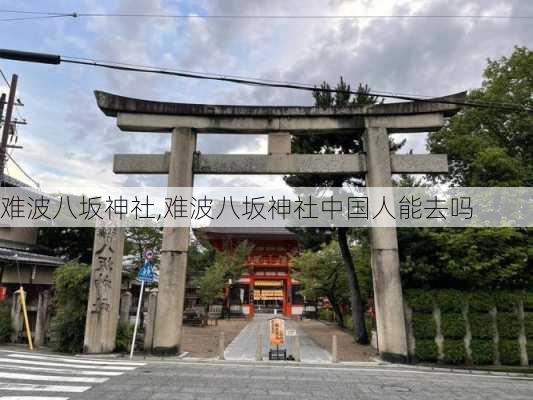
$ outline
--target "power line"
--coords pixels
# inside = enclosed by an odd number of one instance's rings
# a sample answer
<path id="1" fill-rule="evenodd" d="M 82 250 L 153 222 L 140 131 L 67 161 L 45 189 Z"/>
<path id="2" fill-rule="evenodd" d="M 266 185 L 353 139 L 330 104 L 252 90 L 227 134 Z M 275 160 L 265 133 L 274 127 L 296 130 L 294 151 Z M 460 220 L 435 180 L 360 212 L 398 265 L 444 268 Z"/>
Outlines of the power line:
<path id="1" fill-rule="evenodd" d="M 0 22 L 21 21 L 30 20 L 40 20 L 45 19 L 56 18 L 67 17 L 67 15 L 49 15 L 45 16 L 41 16 L 25 17 L 16 17 L 12 18 L 0 19 Z"/>
<path id="2" fill-rule="evenodd" d="M 270 87 L 310 91 L 317 91 L 333 93 L 342 92 L 335 89 L 321 88 L 314 85 L 279 81 L 270 81 L 252 78 L 247 78 L 218 74 L 207 74 L 198 72 L 163 69 L 156 67 L 152 67 L 112 62 L 101 62 L 94 60 L 69 57 L 61 57 L 61 61 L 76 64 L 94 66 L 123 71 L 154 73 L 194 79 L 221 81 L 254 86 Z M 451 104 L 476 107 L 481 108 L 495 108 L 510 111 L 533 111 L 531 108 L 523 105 L 511 103 L 475 102 L 446 100 L 440 100 L 433 97 L 425 96 L 415 96 L 399 94 L 395 94 L 390 92 L 374 91 L 370 93 L 364 93 L 371 96 L 421 102 L 434 102 L 446 104 Z M 352 91 L 342 91 L 355 95 L 360 94 L 360 92 L 351 90 Z"/>
<path id="3" fill-rule="evenodd" d="M 0 13 L 4 13 L 30 15 L 35 15 L 32 17 L 17 17 L 2 19 L 0 21 L 10 21 L 32 19 L 55 18 L 60 17 L 85 18 L 115 17 L 113 18 L 156 18 L 179 19 L 201 19 L 224 20 L 245 20 L 308 21 L 312 21 L 322 22 L 330 20 L 336 21 L 345 20 L 378 19 L 467 19 L 490 20 L 533 20 L 533 15 L 494 15 L 472 14 L 402 14 L 344 15 L 241 15 L 237 14 L 219 15 L 197 14 L 175 14 L 153 13 L 118 13 L 74 12 L 68 13 L 60 12 L 38 11 L 12 10 L 0 10 Z"/>
<path id="4" fill-rule="evenodd" d="M 6 153 L 11 160 L 20 170 L 25 176 L 29 179 L 38 187 L 40 187 L 40 185 L 38 181 L 37 181 L 28 174 L 16 161 L 11 154 L 7 153 Z"/>
<path id="5" fill-rule="evenodd" d="M 117 62 L 103 62 L 86 58 L 62 56 L 54 54 L 27 52 L 15 50 L 0 49 L 0 58 L 20 61 L 33 62 L 57 65 L 63 62 L 123 71 L 151 73 L 186 78 L 227 82 L 259 87 L 267 87 L 300 90 L 313 92 L 342 93 L 347 93 L 360 96 L 361 91 L 351 91 L 319 87 L 309 84 L 298 84 L 286 82 L 267 81 L 258 79 L 243 78 L 218 74 L 214 75 L 198 72 L 173 70 L 156 67 L 136 66 L 132 64 L 124 64 Z M 430 98 L 418 96 L 403 95 L 372 91 L 364 94 L 371 96 L 421 102 L 427 102 L 496 109 L 515 112 L 533 112 L 533 108 L 523 104 L 496 102 L 464 101 L 460 101 L 447 98 Z"/>

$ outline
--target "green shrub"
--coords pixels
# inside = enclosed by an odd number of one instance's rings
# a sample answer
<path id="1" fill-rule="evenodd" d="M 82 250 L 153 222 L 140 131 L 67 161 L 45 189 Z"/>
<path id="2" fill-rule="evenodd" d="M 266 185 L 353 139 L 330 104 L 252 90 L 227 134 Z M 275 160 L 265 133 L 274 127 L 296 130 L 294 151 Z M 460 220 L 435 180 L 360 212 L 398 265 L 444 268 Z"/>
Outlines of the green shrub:
<path id="1" fill-rule="evenodd" d="M 318 319 L 323 320 L 329 321 L 333 321 L 334 317 L 334 314 L 332 310 L 330 309 L 323 308 L 319 310 L 318 315 Z"/>
<path id="2" fill-rule="evenodd" d="M 497 316 L 498 330 L 500 338 L 507 339 L 517 339 L 520 333 L 520 322 L 517 314 L 511 313 L 498 313 Z"/>
<path id="3" fill-rule="evenodd" d="M 527 344 L 527 351 L 529 362 L 532 363 L 533 361 L 533 344 L 530 340 Z"/>
<path id="4" fill-rule="evenodd" d="M 519 345 L 518 340 L 504 340 L 499 342 L 500 360 L 502 365 L 520 365 L 520 349 Z"/>
<path id="5" fill-rule="evenodd" d="M 473 339 L 470 345 L 472 352 L 472 360 L 475 365 L 484 365 L 493 364 L 494 360 L 494 345 L 492 340 L 479 340 Z"/>
<path id="6" fill-rule="evenodd" d="M 466 333 L 466 328 L 465 321 L 462 314 L 454 313 L 449 313 L 445 314 L 441 314 L 442 328 L 442 333 L 445 339 L 463 339 Z"/>
<path id="7" fill-rule="evenodd" d="M 447 290 L 439 290 L 434 292 L 435 300 L 439 307 L 442 313 L 460 313 L 466 302 L 467 298 L 464 293 L 457 290 L 445 289 Z"/>
<path id="8" fill-rule="evenodd" d="M 412 289 L 405 292 L 407 304 L 412 308 L 414 312 L 427 313 L 431 313 L 433 309 L 433 294 L 430 290 L 416 289 Z"/>
<path id="9" fill-rule="evenodd" d="M 367 315 L 365 317 L 365 325 L 367 329 L 368 334 L 370 335 L 370 333 L 374 328 L 375 330 L 374 324 L 374 320 L 371 316 Z"/>
<path id="10" fill-rule="evenodd" d="M 504 292 L 505 291 L 495 291 L 492 297 L 494 306 L 495 304 L 499 312 L 511 312 L 515 311 L 518 300 L 522 298 L 521 292 L 508 291 Z"/>
<path id="11" fill-rule="evenodd" d="M 116 344 L 115 351 L 120 352 L 126 352 L 131 344 L 131 341 L 133 336 L 133 332 L 134 326 L 127 322 L 121 322 L 118 326 L 116 336 Z"/>
<path id="12" fill-rule="evenodd" d="M 89 266 L 85 264 L 72 263 L 63 265 L 54 271 L 54 283 L 55 291 L 53 299 L 53 303 L 55 311 L 51 321 L 52 335 L 52 342 L 55 349 L 62 352 L 73 353 L 82 351 L 84 335 L 87 305 L 88 300 L 91 270 Z"/>
<path id="13" fill-rule="evenodd" d="M 488 313 L 482 314 L 473 313 L 468 315 L 471 330 L 472 338 L 477 339 L 492 339 L 493 335 L 492 322 L 492 317 Z"/>
<path id="14" fill-rule="evenodd" d="M 4 343 L 9 341 L 11 333 L 11 314 L 10 307 L 8 302 L 4 300 L 0 305 L 0 343 Z"/>
<path id="15" fill-rule="evenodd" d="M 533 311 L 533 291 L 528 291 L 523 294 L 524 308 L 527 311 Z"/>
<path id="16" fill-rule="evenodd" d="M 434 339 L 436 335 L 435 323 L 432 314 L 414 314 L 412 318 L 413 334 L 416 339 Z"/>
<path id="17" fill-rule="evenodd" d="M 415 347 L 415 355 L 418 361 L 435 362 L 437 361 L 438 353 L 437 346 L 434 340 L 424 339 L 426 340 L 416 340 Z"/>
<path id="18" fill-rule="evenodd" d="M 528 339 L 533 339 L 533 312 L 528 312 L 526 313 L 525 314 L 524 319 L 526 335 Z"/>
<path id="19" fill-rule="evenodd" d="M 490 311 L 494 304 L 494 300 L 490 293 L 486 292 L 478 291 L 480 292 L 472 292 L 467 295 L 469 306 L 469 312 L 477 312 L 484 313 Z"/>
<path id="20" fill-rule="evenodd" d="M 465 351 L 464 344 L 463 340 L 444 340 L 444 363 L 457 365 L 460 364 L 464 364 L 465 360 Z"/>

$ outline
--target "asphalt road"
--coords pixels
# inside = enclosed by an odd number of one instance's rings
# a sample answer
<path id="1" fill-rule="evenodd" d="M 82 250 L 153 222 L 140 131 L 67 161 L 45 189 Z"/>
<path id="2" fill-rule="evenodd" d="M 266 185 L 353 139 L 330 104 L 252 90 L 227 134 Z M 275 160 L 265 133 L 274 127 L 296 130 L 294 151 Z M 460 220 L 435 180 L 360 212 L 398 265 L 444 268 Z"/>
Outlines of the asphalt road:
<path id="1" fill-rule="evenodd" d="M 118 399 L 134 400 L 139 399 L 234 399 L 238 400 L 255 399 L 449 399 L 533 399 L 533 379 L 523 379 L 516 377 L 492 376 L 458 373 L 450 373 L 377 367 L 320 367 L 316 366 L 302 367 L 239 365 L 232 363 L 205 363 L 183 362 L 181 363 L 151 363 L 101 384 L 84 393 L 70 396 L 71 399 L 91 399 L 95 400 Z"/>
<path id="2" fill-rule="evenodd" d="M 533 378 L 475 373 L 456 373 L 398 366 L 329 364 L 318 364 L 310 365 L 269 362 L 256 363 L 188 360 L 160 361 L 129 360 L 120 358 L 94 358 L 23 352 L 9 349 L 5 350 L 0 349 L 0 400 L 56 400 L 79 399 L 103 400 L 190 399 L 244 400 L 251 399 L 367 399 L 533 399 Z"/>

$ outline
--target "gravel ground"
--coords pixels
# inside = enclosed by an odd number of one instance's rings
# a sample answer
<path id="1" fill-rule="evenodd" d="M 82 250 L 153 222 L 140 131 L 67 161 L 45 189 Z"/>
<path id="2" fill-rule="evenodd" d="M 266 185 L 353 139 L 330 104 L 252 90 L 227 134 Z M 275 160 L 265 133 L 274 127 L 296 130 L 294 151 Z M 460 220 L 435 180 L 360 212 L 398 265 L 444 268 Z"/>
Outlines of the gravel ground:
<path id="1" fill-rule="evenodd" d="M 365 346 L 355 343 L 352 336 L 332 323 L 328 323 L 316 320 L 308 320 L 298 321 L 300 326 L 309 337 L 310 337 L 320 346 L 331 352 L 332 335 L 337 334 L 338 352 L 339 361 L 372 361 L 372 358 L 377 356 L 377 352 L 369 345 Z"/>
<path id="2" fill-rule="evenodd" d="M 218 340 L 219 334 L 222 330 L 225 335 L 225 340 L 226 346 L 235 338 L 248 322 L 248 320 L 242 319 L 234 319 L 230 320 L 218 320 L 218 326 L 210 326 L 200 327 L 183 325 L 183 336 L 182 351 L 190 353 L 186 357 L 206 358 L 218 357 Z"/>

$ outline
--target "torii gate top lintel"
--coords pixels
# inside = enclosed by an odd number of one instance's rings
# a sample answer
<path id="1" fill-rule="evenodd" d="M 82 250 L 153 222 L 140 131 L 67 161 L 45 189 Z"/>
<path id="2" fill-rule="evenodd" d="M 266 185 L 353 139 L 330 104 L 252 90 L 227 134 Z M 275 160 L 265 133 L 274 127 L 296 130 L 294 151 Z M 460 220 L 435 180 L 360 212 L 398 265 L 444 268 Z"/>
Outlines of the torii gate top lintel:
<path id="1" fill-rule="evenodd" d="M 466 92 L 459 93 L 443 97 L 421 101 L 412 101 L 359 106 L 339 107 L 271 106 L 216 105 L 164 102 L 138 99 L 116 95 L 95 90 L 96 102 L 105 115 L 117 118 L 117 125 L 123 131 L 169 132 L 180 126 L 192 128 L 201 133 L 219 132 L 252 133 L 270 133 L 278 131 L 288 132 L 292 134 L 331 133 L 362 131 L 373 120 L 380 120 L 380 127 L 388 128 L 389 133 L 431 131 L 440 128 L 443 124 L 443 118 L 448 117 L 459 111 L 461 107 L 455 103 L 464 101 Z"/>
<path id="2" fill-rule="evenodd" d="M 360 106 L 334 107 L 325 108 L 312 106 L 265 106 L 201 104 L 165 102 L 139 99 L 117 95 L 97 90 L 94 93 L 99 107 L 106 116 L 116 117 L 118 113 L 134 113 L 185 116 L 226 116 L 249 117 L 269 117 L 338 116 L 352 116 L 395 115 L 437 113 L 442 113 L 446 116 L 451 116 L 462 108 L 452 102 L 464 102 L 467 92 L 460 92 L 442 97 L 418 101 L 387 103 Z"/>

